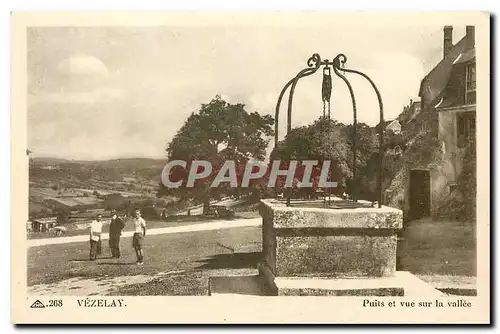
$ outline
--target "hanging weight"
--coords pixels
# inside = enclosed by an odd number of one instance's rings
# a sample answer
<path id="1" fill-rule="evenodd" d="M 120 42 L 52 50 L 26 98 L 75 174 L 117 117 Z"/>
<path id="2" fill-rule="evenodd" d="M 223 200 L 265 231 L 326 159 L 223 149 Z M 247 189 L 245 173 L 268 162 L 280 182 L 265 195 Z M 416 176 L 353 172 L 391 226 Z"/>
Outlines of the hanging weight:
<path id="1" fill-rule="evenodd" d="M 329 103 L 330 101 L 332 89 L 332 80 L 329 66 L 325 66 L 323 72 L 322 94 L 322 100 L 327 102 Z"/>

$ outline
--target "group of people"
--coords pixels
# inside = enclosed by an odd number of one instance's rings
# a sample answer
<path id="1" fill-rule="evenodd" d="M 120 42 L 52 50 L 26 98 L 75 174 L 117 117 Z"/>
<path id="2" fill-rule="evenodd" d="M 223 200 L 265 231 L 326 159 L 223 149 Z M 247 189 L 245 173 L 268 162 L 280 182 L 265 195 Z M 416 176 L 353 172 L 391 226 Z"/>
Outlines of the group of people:
<path id="1" fill-rule="evenodd" d="M 118 216 L 117 212 L 114 209 L 111 213 L 111 221 L 109 227 L 109 247 L 112 258 L 120 258 L 121 255 L 120 250 L 120 239 L 122 231 L 125 226 L 124 220 Z M 133 220 L 134 226 L 134 231 L 132 245 L 136 253 L 137 260 L 135 264 L 142 265 L 144 258 L 143 249 L 143 241 L 146 234 L 146 221 L 141 217 L 141 213 L 139 209 L 136 209 Z M 93 220 L 90 226 L 90 260 L 93 261 L 102 253 L 102 245 L 101 241 L 103 221 L 102 219 L 102 215 L 98 215 L 94 221 Z"/>

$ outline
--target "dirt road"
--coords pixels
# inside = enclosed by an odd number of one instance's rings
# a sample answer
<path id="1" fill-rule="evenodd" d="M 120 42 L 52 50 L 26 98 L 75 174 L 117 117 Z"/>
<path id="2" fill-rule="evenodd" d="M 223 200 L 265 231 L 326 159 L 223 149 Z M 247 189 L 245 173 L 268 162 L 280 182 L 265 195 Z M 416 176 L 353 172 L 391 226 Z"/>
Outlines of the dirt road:
<path id="1" fill-rule="evenodd" d="M 223 229 L 239 227 L 259 226 L 263 223 L 261 218 L 255 218 L 253 219 L 227 220 L 223 221 L 212 222 L 201 224 L 188 225 L 176 227 L 156 228 L 147 230 L 147 236 L 151 235 L 166 234 L 186 232 L 203 231 Z M 34 247 L 54 244 L 58 244 L 78 242 L 86 242 L 90 239 L 88 235 L 79 235 L 81 236 L 62 237 L 27 240 L 27 247 Z M 126 232 L 122 233 L 122 238 L 132 237 L 133 233 L 131 230 Z M 109 238 L 108 233 L 103 233 L 102 237 L 103 241 Z"/>

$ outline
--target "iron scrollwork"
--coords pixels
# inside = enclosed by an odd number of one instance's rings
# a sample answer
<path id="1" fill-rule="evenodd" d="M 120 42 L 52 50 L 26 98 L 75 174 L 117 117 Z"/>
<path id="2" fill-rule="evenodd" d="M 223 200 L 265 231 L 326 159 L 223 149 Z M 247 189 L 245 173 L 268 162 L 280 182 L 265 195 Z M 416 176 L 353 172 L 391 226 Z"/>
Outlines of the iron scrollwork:
<path id="1" fill-rule="evenodd" d="M 291 86 L 288 103 L 287 122 L 287 134 L 291 129 L 291 121 L 292 107 L 293 97 L 296 85 L 299 79 L 310 75 L 315 73 L 319 69 L 322 64 L 321 58 L 319 54 L 315 53 L 309 58 L 307 62 L 308 67 L 302 70 L 284 86 L 279 96 L 276 107 L 275 114 L 275 147 L 278 143 L 278 121 L 280 106 L 284 95 L 287 89 Z"/>

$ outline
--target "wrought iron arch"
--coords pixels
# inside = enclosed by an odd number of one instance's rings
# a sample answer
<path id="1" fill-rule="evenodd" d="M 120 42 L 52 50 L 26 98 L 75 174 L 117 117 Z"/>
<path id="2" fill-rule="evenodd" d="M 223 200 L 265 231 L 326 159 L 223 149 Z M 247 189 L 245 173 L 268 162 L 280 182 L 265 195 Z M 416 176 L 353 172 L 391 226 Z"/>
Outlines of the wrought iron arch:
<path id="1" fill-rule="evenodd" d="M 292 108 L 294 92 L 298 82 L 302 78 L 316 73 L 321 66 L 327 67 L 332 66 L 335 73 L 347 86 L 350 94 L 353 108 L 353 140 L 352 144 L 353 160 L 353 197 L 356 202 L 357 198 L 357 166 L 356 162 L 357 156 L 357 109 L 355 95 L 352 85 L 343 73 L 351 73 L 359 75 L 366 79 L 370 84 L 374 90 L 377 96 L 379 107 L 379 117 L 380 117 L 378 133 L 379 141 L 379 162 L 377 186 L 378 190 L 378 207 L 382 207 L 382 190 L 383 168 L 384 142 L 384 117 L 383 104 L 380 92 L 371 78 L 363 72 L 357 70 L 345 68 L 345 64 L 348 58 L 343 54 L 338 54 L 331 62 L 328 59 L 322 60 L 318 53 L 314 53 L 307 61 L 308 67 L 302 70 L 284 86 L 278 98 L 275 113 L 275 148 L 278 144 L 279 138 L 279 114 L 282 101 L 286 91 L 290 88 L 288 99 L 287 114 L 287 134 L 291 130 Z"/>

